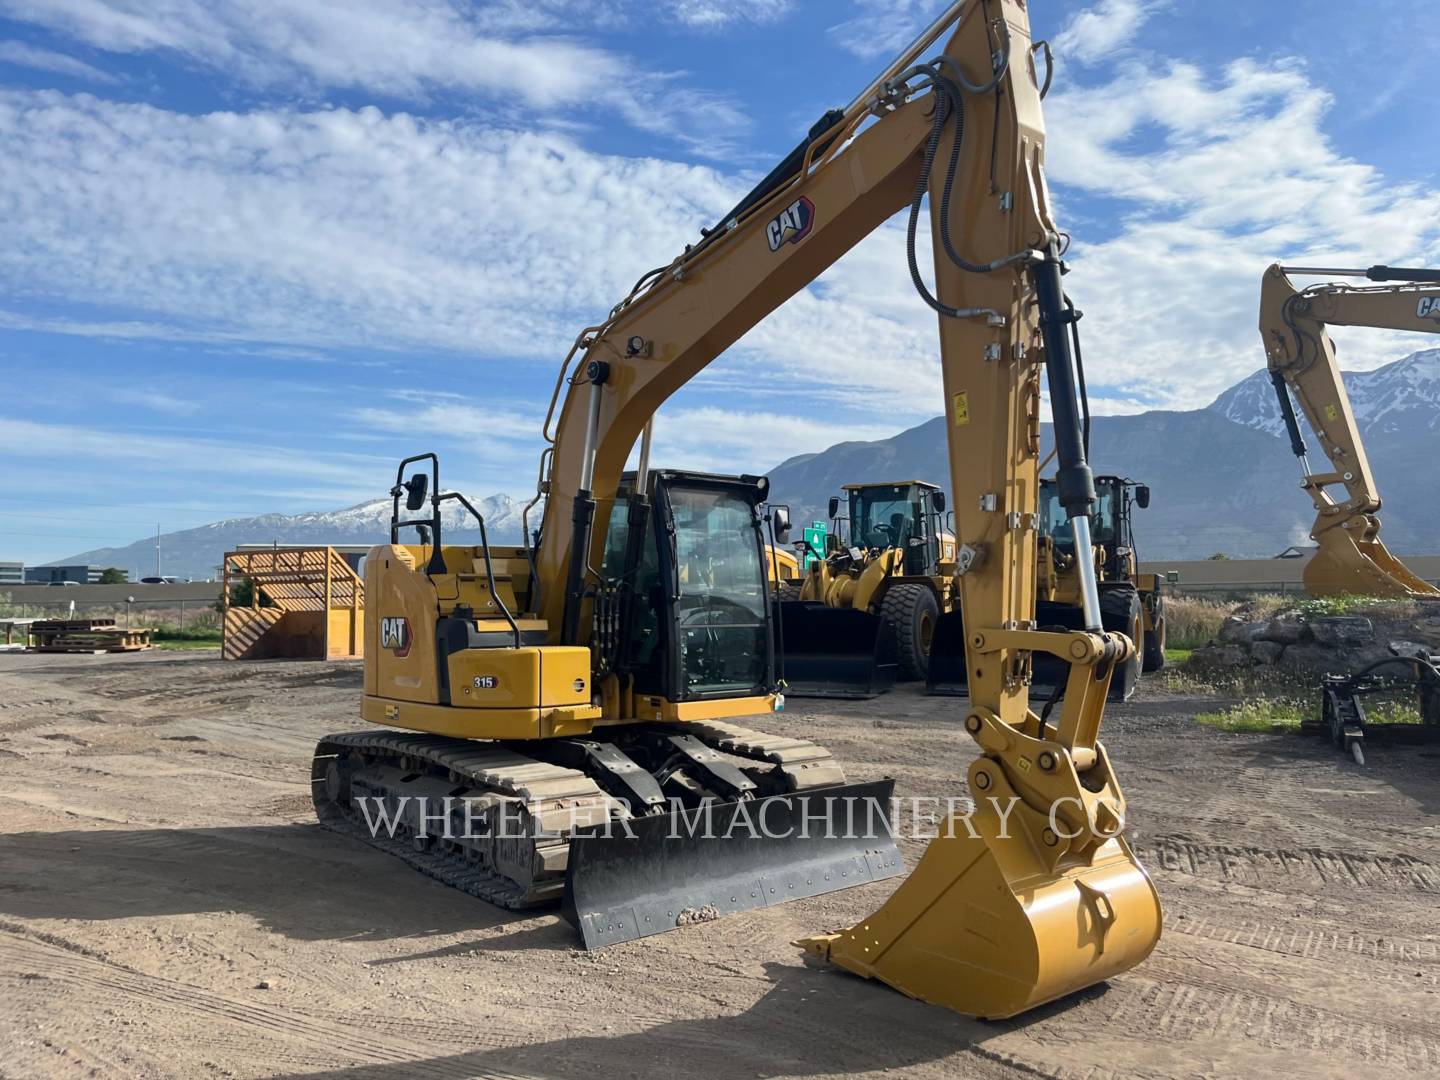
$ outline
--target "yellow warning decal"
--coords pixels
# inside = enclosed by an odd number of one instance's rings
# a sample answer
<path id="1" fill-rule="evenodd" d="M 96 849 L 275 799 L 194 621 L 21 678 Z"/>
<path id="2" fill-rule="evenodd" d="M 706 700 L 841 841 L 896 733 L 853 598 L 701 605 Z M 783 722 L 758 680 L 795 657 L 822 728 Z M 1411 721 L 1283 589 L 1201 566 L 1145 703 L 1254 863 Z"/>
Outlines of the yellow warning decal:
<path id="1" fill-rule="evenodd" d="M 1327 404 L 1324 408 L 1324 413 L 1327 419 L 1332 421 L 1338 419 L 1338 409 L 1336 405 L 1332 404 Z"/>
<path id="2" fill-rule="evenodd" d="M 953 396 L 953 422 L 955 426 L 963 426 L 969 423 L 968 392 L 961 391 Z"/>

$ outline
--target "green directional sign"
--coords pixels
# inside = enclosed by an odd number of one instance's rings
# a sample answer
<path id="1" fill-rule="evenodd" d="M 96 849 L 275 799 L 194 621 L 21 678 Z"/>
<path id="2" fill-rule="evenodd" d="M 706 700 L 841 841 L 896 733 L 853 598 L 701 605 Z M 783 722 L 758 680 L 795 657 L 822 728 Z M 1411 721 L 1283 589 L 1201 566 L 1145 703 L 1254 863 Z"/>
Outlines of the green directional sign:
<path id="1" fill-rule="evenodd" d="M 826 549 L 827 528 L 825 521 L 813 521 L 811 526 L 803 530 L 804 540 L 808 546 L 801 557 L 801 570 L 808 570 L 811 563 L 817 560 L 817 556 L 814 552 L 824 553 Z"/>

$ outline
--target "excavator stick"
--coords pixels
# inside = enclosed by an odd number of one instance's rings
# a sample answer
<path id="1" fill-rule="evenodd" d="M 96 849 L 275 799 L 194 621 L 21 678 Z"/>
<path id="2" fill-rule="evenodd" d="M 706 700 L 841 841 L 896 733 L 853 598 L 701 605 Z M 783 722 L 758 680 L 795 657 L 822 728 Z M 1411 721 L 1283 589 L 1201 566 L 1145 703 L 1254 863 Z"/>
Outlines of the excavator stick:
<path id="1" fill-rule="evenodd" d="M 866 699 L 886 692 L 895 684 L 899 672 L 894 630 L 882 617 L 854 608 L 833 608 L 819 601 L 782 601 L 779 605 L 783 646 L 784 675 L 787 696 L 806 698 Z"/>
<path id="2" fill-rule="evenodd" d="M 587 949 L 594 949 L 749 910 L 827 893 L 899 875 L 903 870 L 889 821 L 894 780 L 826 787 L 752 801 L 706 804 L 700 807 L 627 820 L 576 832 L 570 842 L 562 915 L 580 931 Z"/>

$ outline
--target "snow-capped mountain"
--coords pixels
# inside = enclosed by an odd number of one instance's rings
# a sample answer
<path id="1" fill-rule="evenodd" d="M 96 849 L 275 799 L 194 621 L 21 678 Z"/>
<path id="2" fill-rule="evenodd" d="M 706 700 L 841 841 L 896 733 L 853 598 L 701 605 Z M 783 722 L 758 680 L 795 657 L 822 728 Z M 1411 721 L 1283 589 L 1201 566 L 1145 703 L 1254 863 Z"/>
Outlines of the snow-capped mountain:
<path id="1" fill-rule="evenodd" d="M 386 497 L 339 510 L 292 515 L 270 514 L 222 521 L 160 536 L 163 572 L 168 575 L 201 580 L 214 576 L 224 553 L 243 544 L 374 544 L 388 541 L 392 502 Z M 130 569 L 133 580 L 155 571 L 155 539 L 151 537 L 124 547 L 95 549 L 59 561 Z M 484 516 L 488 537 L 493 544 L 520 543 L 522 502 L 502 493 L 471 500 Z M 441 513 L 445 542 L 476 543 L 480 534 L 473 517 L 456 502 L 446 503 Z M 543 504 L 530 513 L 531 528 L 538 524 Z"/>
<path id="2" fill-rule="evenodd" d="M 1440 431 L 1440 348 L 1419 352 L 1370 372 L 1344 372 L 1344 383 L 1363 437 L 1402 435 L 1424 431 Z M 1268 373 L 1260 370 L 1221 394 L 1208 408 L 1235 422 L 1280 437 L 1285 437 L 1284 425 Z"/>

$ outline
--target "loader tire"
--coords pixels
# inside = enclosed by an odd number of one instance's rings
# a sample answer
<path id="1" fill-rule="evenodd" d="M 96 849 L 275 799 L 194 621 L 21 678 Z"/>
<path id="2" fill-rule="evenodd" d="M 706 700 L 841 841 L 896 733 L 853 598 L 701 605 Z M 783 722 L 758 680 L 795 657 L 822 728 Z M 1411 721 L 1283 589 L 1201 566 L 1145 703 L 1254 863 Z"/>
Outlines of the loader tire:
<path id="1" fill-rule="evenodd" d="M 1114 700 L 1125 700 L 1129 698 L 1139 680 L 1142 668 L 1141 652 L 1144 638 L 1141 600 L 1133 583 L 1128 582 L 1102 583 L 1099 599 L 1103 628 L 1108 631 L 1118 631 L 1127 635 L 1136 644 L 1136 652 L 1123 664 L 1116 668 L 1111 680 L 1111 695 Z"/>
<path id="2" fill-rule="evenodd" d="M 899 675 L 900 680 L 925 680 L 928 674 L 930 650 L 936 623 L 939 617 L 939 605 L 933 590 L 922 584 L 904 583 L 890 587 L 881 604 L 881 618 L 892 627 L 898 655 Z"/>

